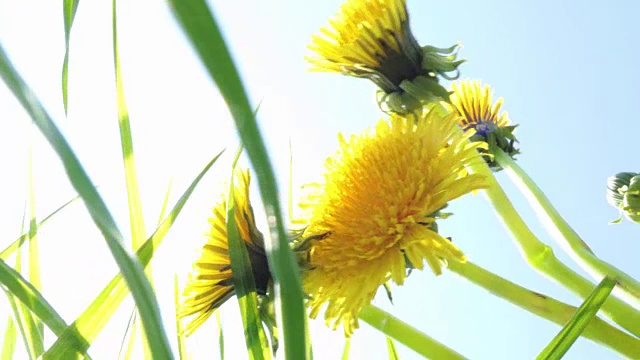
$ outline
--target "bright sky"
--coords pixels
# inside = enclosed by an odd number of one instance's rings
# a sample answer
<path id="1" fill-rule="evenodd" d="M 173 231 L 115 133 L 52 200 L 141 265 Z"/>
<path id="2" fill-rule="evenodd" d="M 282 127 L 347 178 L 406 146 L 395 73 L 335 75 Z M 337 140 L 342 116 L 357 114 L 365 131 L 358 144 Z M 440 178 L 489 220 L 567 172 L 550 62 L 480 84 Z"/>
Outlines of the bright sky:
<path id="1" fill-rule="evenodd" d="M 638 229 L 635 224 L 607 225 L 617 214 L 604 200 L 606 178 L 619 171 L 640 171 L 633 159 L 640 126 L 632 109 L 640 95 L 639 53 L 633 45 L 640 28 L 636 20 L 640 7 L 636 1 L 586 3 L 575 0 L 560 2 L 461 1 L 453 2 L 408 0 L 413 31 L 420 43 L 446 47 L 462 40 L 462 78 L 481 79 L 492 86 L 514 122 L 521 124 L 517 131 L 523 150 L 518 162 L 534 178 L 553 203 L 599 256 L 640 279 Z M 125 89 L 130 113 L 147 230 L 152 233 L 169 180 L 173 177 L 172 204 L 210 158 L 225 147 L 229 152 L 200 186 L 162 246 L 154 263 L 158 295 L 170 335 L 173 322 L 172 275 L 187 271 L 206 226 L 206 219 L 229 169 L 229 161 L 236 146 L 235 130 L 222 100 L 162 2 L 140 1 L 119 4 L 119 39 Z M 381 116 L 375 105 L 373 83 L 336 74 L 308 73 L 303 57 L 310 38 L 338 10 L 341 0 L 307 2 L 238 0 L 210 2 L 225 32 L 255 105 L 263 99 L 259 117 L 284 190 L 286 186 L 289 136 L 293 138 L 296 186 L 318 178 L 324 158 L 335 150 L 337 133 L 361 132 Z M 128 235 L 129 227 L 114 96 L 110 2 L 80 3 L 71 38 L 69 114 L 65 119 L 59 85 L 64 46 L 61 2 L 0 2 L 0 41 L 16 66 L 57 121 L 118 220 L 121 230 Z M 376 304 L 468 357 L 476 359 L 533 358 L 559 330 L 558 326 L 525 312 L 448 272 L 438 278 L 429 272 L 414 272 L 403 287 L 395 289 L 393 307 L 381 295 Z M 45 296 L 68 322 L 73 321 L 117 271 L 105 243 L 80 204 L 74 204 L 40 230 Z M 7 130 L 0 133 L 0 165 L 4 174 L 1 188 L 0 244 L 7 244 L 18 236 L 27 188 L 28 144 L 33 142 L 37 212 L 39 219 L 75 195 L 58 161 L 40 135 L 30 129 L 28 118 L 4 86 L 0 86 L 0 114 Z M 528 288 L 576 305 L 580 303 L 572 294 L 528 268 L 482 196 L 470 196 L 450 204 L 455 216 L 439 223 L 442 235 L 451 236 L 474 262 Z M 132 305 L 128 300 L 90 351 L 95 359 L 115 359 Z M 385 337 L 363 325 L 352 340 L 352 358 L 386 359 Z M 312 322 L 316 358 L 338 359 L 344 343 L 341 331 L 331 333 L 320 320 Z M 234 301 L 223 307 L 228 357 L 246 356 Z M 581 338 L 567 355 L 566 359 L 613 359 L 617 354 Z M 217 353 L 213 320 L 192 337 L 197 359 Z M 540 238 L 553 244 L 503 173 L 497 176 Z M 0 301 L 0 334 L 8 316 L 7 302 Z M 397 344 L 402 359 L 417 358 L 417 354 Z M 558 257 L 578 269 L 554 243 Z"/>

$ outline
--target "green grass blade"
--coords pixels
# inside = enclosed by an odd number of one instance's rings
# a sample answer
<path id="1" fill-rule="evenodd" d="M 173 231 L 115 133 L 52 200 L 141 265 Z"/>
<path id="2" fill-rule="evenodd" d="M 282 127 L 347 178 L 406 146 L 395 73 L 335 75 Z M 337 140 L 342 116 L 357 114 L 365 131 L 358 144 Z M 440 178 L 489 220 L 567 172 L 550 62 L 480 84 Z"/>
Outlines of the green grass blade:
<path id="1" fill-rule="evenodd" d="M 35 337 L 32 332 L 33 326 L 32 327 L 33 322 L 30 311 L 20 302 L 15 301 L 15 298 L 7 288 L 1 287 L 5 293 L 9 302 L 22 337 L 26 352 L 29 359 L 34 359 L 37 357 L 34 342 L 38 334 L 36 332 Z M 20 246 L 17 250 L 15 262 L 15 269 L 18 273 L 22 271 L 22 249 Z M 28 210 L 28 200 L 26 201 L 23 213 L 20 232 L 23 234 Z"/>
<path id="2" fill-rule="evenodd" d="M 30 215 L 29 228 L 29 280 L 36 290 L 41 291 L 42 285 L 40 276 L 41 272 L 37 230 L 37 224 L 35 210 L 34 181 L 33 183 L 33 170 L 32 151 L 30 148 L 29 155 L 29 196 L 29 211 Z M 37 332 L 38 336 L 34 337 L 35 352 L 36 356 L 40 356 L 44 351 L 44 326 L 41 321 L 29 314 L 30 320 L 33 326 L 33 331 Z"/>
<path id="3" fill-rule="evenodd" d="M 249 358 L 259 360 L 270 359 L 269 345 L 261 323 L 259 314 L 257 293 L 251 264 L 245 243 L 240 234 L 240 230 L 236 218 L 235 191 L 235 165 L 242 150 L 239 150 L 233 165 L 229 187 L 229 191 L 227 203 L 227 230 L 228 246 L 230 262 L 233 275 L 234 288 L 238 299 L 242 321 L 243 321 L 246 345 L 249 352 Z"/>
<path id="4" fill-rule="evenodd" d="M 173 12 L 186 35 L 192 44 L 210 75 L 217 85 L 233 116 L 239 134 L 256 174 L 270 229 L 270 236 L 266 236 L 268 261 L 276 284 L 276 302 L 279 306 L 277 313 L 281 318 L 279 322 L 283 335 L 285 359 L 304 359 L 310 357 L 309 348 L 305 336 L 305 311 L 303 303 L 303 295 L 298 266 L 289 247 L 286 230 L 283 221 L 278 189 L 272 165 L 242 83 L 217 23 L 204 0 L 169 0 Z"/>
<path id="5" fill-rule="evenodd" d="M 74 337 L 79 336 L 86 338 L 88 342 L 83 350 L 87 349 L 89 345 L 101 331 L 122 302 L 128 293 L 126 285 L 123 280 L 122 275 L 118 273 L 102 291 L 74 322 L 56 341 L 44 354 L 44 358 L 56 360 L 73 356 L 72 352 L 77 351 L 66 346 L 67 342 L 72 341 Z M 143 267 L 149 263 L 156 249 L 161 243 L 189 198 L 202 178 L 222 154 L 221 151 L 208 163 L 183 194 L 167 217 L 152 235 L 139 249 L 136 254 Z"/>
<path id="6" fill-rule="evenodd" d="M 117 112 L 123 158 L 130 221 L 132 249 L 136 251 L 139 247 L 147 238 L 145 228 L 136 169 L 132 135 L 131 131 L 130 120 L 125 98 L 119 57 L 118 42 L 117 19 L 117 0 L 112 0 L 112 26 L 113 52 L 115 75 L 116 92 Z M 135 316 L 131 332 L 131 336 L 127 353 L 131 352 L 136 335 L 141 328 L 140 318 Z M 141 341 L 145 359 L 151 359 L 150 349 L 146 345 L 148 342 L 143 332 Z M 153 288 L 153 273 L 149 265 L 145 272 Z"/>
<path id="7" fill-rule="evenodd" d="M 126 360 L 131 359 L 131 354 L 132 354 L 135 342 L 137 329 L 134 326 L 137 317 L 137 313 L 135 308 L 133 308 L 129 319 L 125 333 L 122 339 L 118 356 L 118 359 L 122 359 Z"/>
<path id="8" fill-rule="evenodd" d="M 399 360 L 399 356 L 396 349 L 395 345 L 393 341 L 390 337 L 387 337 L 386 340 L 387 344 L 388 354 L 389 360 Z"/>
<path id="9" fill-rule="evenodd" d="M 347 360 L 349 359 L 349 355 L 351 342 L 351 338 L 346 338 L 343 352 L 341 360 Z"/>
<path id="10" fill-rule="evenodd" d="M 0 254 L 0 259 L 5 260 L 5 261 L 25 242 L 29 239 L 29 233 L 23 233 L 21 236 L 4 249 Z M 75 197 L 64 204 L 45 217 L 45 218 L 36 224 L 38 228 L 42 227 L 46 222 L 59 212 L 80 198 L 81 197 Z"/>
<path id="11" fill-rule="evenodd" d="M 27 306 L 32 313 L 45 323 L 50 330 L 58 337 L 62 332 L 66 330 L 67 326 L 65 322 L 55 310 L 33 285 L 23 278 L 18 272 L 1 260 L 0 261 L 0 283 L 7 289 L 9 293 L 23 304 Z M 80 341 L 84 340 L 78 337 Z"/>
<path id="12" fill-rule="evenodd" d="M 185 341 L 186 337 L 183 333 L 183 328 L 182 323 L 178 315 L 178 311 L 180 304 L 180 290 L 179 285 L 178 278 L 177 274 L 174 274 L 174 300 L 175 312 L 176 330 L 176 334 L 178 347 L 179 359 L 182 360 L 187 360 L 187 350 Z"/>
<path id="13" fill-rule="evenodd" d="M 128 202 L 132 239 L 132 247 L 135 251 L 146 239 L 144 221 L 137 176 L 136 172 L 133 142 L 127 105 L 125 100 L 123 84 L 120 66 L 118 46 L 116 0 L 112 0 L 112 7 L 113 54 L 114 60 L 118 122 L 120 133 L 125 174 L 125 178 Z"/>
<path id="14" fill-rule="evenodd" d="M 111 252 L 131 292 L 142 319 L 152 352 L 156 358 L 163 359 L 173 358 L 154 293 L 139 263 L 123 246 L 123 238 L 112 216 L 74 153 L 64 137 L 35 95 L 19 75 L 10 62 L 3 48 L 0 46 L 0 75 L 5 83 L 30 116 L 33 121 L 58 155 L 64 166 L 71 183 L 83 200 L 87 209 L 93 220 L 102 233 Z"/>
<path id="15" fill-rule="evenodd" d="M 536 359 L 542 360 L 561 359 L 569 349 L 596 315 L 603 303 L 607 299 L 617 282 L 615 279 L 607 276 L 598 285 L 578 309 L 574 315 L 558 334 L 554 338 L 543 350 Z"/>
<path id="16" fill-rule="evenodd" d="M 8 318 L 7 324 L 5 328 L 5 332 L 3 336 L 2 347 L 0 354 L 0 360 L 12 360 L 16 345 L 17 341 L 17 330 L 14 319 L 10 315 Z"/>
<path id="17" fill-rule="evenodd" d="M 221 314 L 221 310 L 217 308 L 216 312 L 216 316 L 218 331 L 218 336 L 219 350 L 220 360 L 224 360 L 224 352 L 225 354 L 224 347 L 224 333 L 222 323 Z"/>
<path id="18" fill-rule="evenodd" d="M 65 36 L 65 54 L 63 63 L 62 74 L 62 87 L 63 103 L 65 114 L 67 114 L 68 108 L 68 71 L 69 49 L 70 34 L 73 22 L 79 2 L 79 0 L 63 0 L 63 12 Z"/>

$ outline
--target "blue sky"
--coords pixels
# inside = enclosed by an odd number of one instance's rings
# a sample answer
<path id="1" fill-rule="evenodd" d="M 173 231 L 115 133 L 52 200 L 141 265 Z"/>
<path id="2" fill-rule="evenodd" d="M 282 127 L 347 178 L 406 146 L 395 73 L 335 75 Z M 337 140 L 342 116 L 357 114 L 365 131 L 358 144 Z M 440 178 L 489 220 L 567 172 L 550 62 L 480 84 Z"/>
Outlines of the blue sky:
<path id="1" fill-rule="evenodd" d="M 640 171 L 633 159 L 640 126 L 632 109 L 640 97 L 639 55 L 634 40 L 640 32 L 635 16 L 640 9 L 636 2 L 590 3 L 575 1 L 554 2 L 462 1 L 445 2 L 408 0 L 413 33 L 420 43 L 444 47 L 462 41 L 462 79 L 480 79 L 493 86 L 495 96 L 505 98 L 504 108 L 516 124 L 522 151 L 518 161 L 597 255 L 640 279 L 638 224 L 607 225 L 617 214 L 604 200 L 606 177 L 620 171 Z M 318 179 L 324 158 L 335 150 L 338 133 L 361 132 L 382 116 L 374 103 L 374 84 L 335 74 L 309 73 L 304 58 L 310 38 L 338 9 L 342 1 L 238 0 L 210 2 L 229 42 L 254 104 L 263 101 L 259 117 L 284 189 L 286 185 L 288 138 L 292 136 L 295 164 L 295 186 Z M 153 229 L 169 179 L 174 178 L 173 202 L 207 161 L 222 148 L 235 149 L 234 127 L 220 97 L 175 24 L 166 6 L 158 2 L 142 1 L 119 4 L 120 47 L 125 89 L 132 121 L 147 227 Z M 122 231 L 129 232 L 116 117 L 112 65 L 110 3 L 80 3 L 71 40 L 69 117 L 64 117 L 59 82 L 64 46 L 61 3 L 24 2 L 0 3 L 0 42 L 58 122 L 119 221 Z M 395 289 L 393 307 L 381 296 L 375 303 L 472 359 L 533 358 L 559 330 L 558 326 L 525 312 L 450 273 L 437 277 L 428 272 L 414 272 L 404 287 Z M 75 205 L 41 230 L 44 294 L 69 322 L 74 319 L 116 271 L 103 241 L 80 205 Z M 74 195 L 59 164 L 39 135 L 29 129 L 28 119 L 4 87 L 0 87 L 0 116 L 6 119 L 5 131 L 0 134 L 0 155 L 0 165 L 10 175 L 3 177 L 0 234 L 3 244 L 17 237 L 26 191 L 28 142 L 34 142 L 37 210 L 40 218 Z M 523 261 L 484 196 L 469 196 L 450 204 L 454 216 L 440 223 L 441 233 L 452 237 L 472 261 L 521 285 L 578 306 L 578 298 L 530 269 Z M 166 321 L 172 323 L 171 276 L 186 271 L 206 227 L 206 217 L 220 189 L 216 184 L 227 177 L 229 155 L 200 188 L 160 250 L 156 265 L 158 292 Z M 97 341 L 93 354 L 96 359 L 114 359 L 132 305 L 129 300 Z M 363 325 L 352 341 L 352 358 L 386 359 L 384 337 Z M 497 177 L 534 231 L 569 265 L 579 270 L 543 230 L 530 209 L 503 173 Z M 338 358 L 343 346 L 342 333 L 326 330 L 320 320 L 312 323 L 319 358 Z M 235 303 L 231 302 L 223 309 L 227 325 L 228 355 L 242 354 L 243 342 L 237 323 Z M 618 355 L 587 340 L 579 340 L 565 358 L 615 359 Z M 209 353 L 216 326 L 209 324 L 192 339 L 201 356 Z M 398 344 L 401 358 L 417 358 L 414 353 Z M 4 325 L 7 304 L 0 301 L 0 331 Z"/>

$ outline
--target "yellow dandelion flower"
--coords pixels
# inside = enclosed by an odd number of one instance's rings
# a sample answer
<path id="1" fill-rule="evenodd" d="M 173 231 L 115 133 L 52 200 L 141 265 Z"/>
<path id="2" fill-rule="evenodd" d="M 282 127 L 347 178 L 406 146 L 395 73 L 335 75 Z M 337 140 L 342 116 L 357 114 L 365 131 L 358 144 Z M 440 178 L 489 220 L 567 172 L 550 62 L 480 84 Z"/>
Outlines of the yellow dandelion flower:
<path id="1" fill-rule="evenodd" d="M 211 227 L 206 235 L 206 242 L 201 251 L 199 258 L 194 264 L 183 294 L 184 298 L 179 310 L 179 318 L 192 317 L 184 329 L 187 335 L 192 333 L 219 307 L 235 293 L 228 247 L 227 228 L 227 211 L 226 196 L 223 196 L 213 209 L 213 215 L 208 221 Z M 250 259 L 257 292 L 262 295 L 266 294 L 268 284 L 271 279 L 264 248 L 264 241 L 263 236 L 256 226 L 249 196 L 250 171 L 241 171 L 237 170 L 235 178 L 236 182 L 234 191 L 236 206 L 235 218 L 242 238 L 245 242 Z"/>
<path id="2" fill-rule="evenodd" d="M 358 327 L 357 317 L 361 308 L 370 303 L 380 285 L 392 280 L 397 284 L 403 284 L 407 267 L 423 269 L 425 260 L 436 275 L 441 274 L 442 260 L 465 261 L 465 256 L 452 242 L 437 233 L 435 221 L 441 216 L 439 212 L 450 201 L 470 192 L 487 186 L 484 176 L 466 173 L 465 168 L 474 161 L 481 161 L 477 150 L 483 144 L 468 142 L 471 133 L 463 134 L 457 127 L 457 116 L 453 114 L 442 116 L 434 112 L 409 117 L 393 116 L 388 120 L 381 120 L 373 131 L 346 139 L 340 136 L 340 150 L 326 161 L 326 173 L 316 195 L 308 197 L 311 204 L 301 204 L 312 209 L 299 247 L 306 251 L 303 280 L 305 290 L 309 295 L 310 316 L 314 319 L 324 305 L 327 324 L 335 328 L 342 323 L 347 337 Z"/>
<path id="3" fill-rule="evenodd" d="M 475 133 L 473 140 L 486 141 L 489 145 L 489 153 L 493 152 L 491 147 L 496 146 L 512 157 L 518 154 L 520 151 L 513 146 L 518 141 L 513 133 L 516 127 L 511 124 L 507 112 L 500 113 L 503 102 L 503 98 L 499 98 L 497 102 L 493 105 L 491 88 L 487 84 L 483 87 L 480 81 L 461 81 L 459 85 L 454 83 L 453 86 L 453 93 L 451 97 L 451 103 L 453 110 L 460 115 L 459 125 L 465 130 L 474 129 Z M 491 158 L 487 157 L 486 159 L 490 166 L 495 170 L 501 169 Z"/>
<path id="4" fill-rule="evenodd" d="M 308 46 L 317 56 L 306 58 L 314 66 L 313 70 L 336 72 L 370 79 L 381 89 L 383 101 L 391 99 L 389 106 L 392 111 L 406 113 L 414 110 L 421 103 L 447 99 L 449 94 L 438 82 L 438 75 L 448 79 L 457 78 L 457 67 L 464 61 L 456 60 L 458 45 L 443 50 L 432 46 L 421 47 L 411 32 L 406 4 L 406 0 L 348 0 L 341 7 L 339 12 L 319 34 L 312 37 L 312 43 Z M 455 75 L 449 76 L 452 71 Z"/>

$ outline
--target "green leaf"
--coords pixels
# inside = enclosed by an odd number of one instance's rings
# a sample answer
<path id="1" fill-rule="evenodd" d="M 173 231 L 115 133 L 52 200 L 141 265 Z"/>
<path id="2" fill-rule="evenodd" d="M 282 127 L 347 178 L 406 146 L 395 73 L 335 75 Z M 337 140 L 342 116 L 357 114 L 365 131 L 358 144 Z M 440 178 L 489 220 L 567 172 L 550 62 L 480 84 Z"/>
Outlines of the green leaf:
<path id="1" fill-rule="evenodd" d="M 346 338 L 343 352 L 342 356 L 342 360 L 347 360 L 349 359 L 349 355 L 351 342 L 351 338 Z"/>
<path id="2" fill-rule="evenodd" d="M 171 359 L 172 355 L 154 293 L 139 263 L 123 246 L 123 238 L 112 216 L 74 153 L 64 137 L 35 95 L 23 80 L 11 64 L 3 48 L 0 45 L 0 75 L 7 86 L 29 115 L 33 121 L 58 155 L 64 166 L 71 183 L 83 200 L 87 209 L 93 220 L 102 233 L 111 252 L 131 292 L 142 319 L 152 352 L 157 359 Z"/>
<path id="3" fill-rule="evenodd" d="M 109 283 L 98 296 L 57 340 L 47 351 L 44 355 L 44 359 L 58 359 L 71 357 L 75 351 L 86 351 L 89 345 L 101 331 L 122 302 L 128 293 L 127 289 L 121 274 L 117 274 Z M 221 151 L 208 163 L 183 194 L 167 217 L 146 242 L 139 249 L 136 254 L 143 267 L 147 265 L 153 256 L 155 250 L 161 243 L 189 198 L 200 181 L 222 153 Z M 84 348 L 70 348 L 67 344 L 73 341 L 75 336 L 81 336 L 89 341 Z"/>
<path id="4" fill-rule="evenodd" d="M 218 338 L 219 348 L 220 360 L 224 360 L 224 335 L 221 316 L 221 311 L 219 307 L 216 311 L 216 316 L 218 331 Z"/>
<path id="5" fill-rule="evenodd" d="M 596 315 L 602 305 L 608 297 L 618 281 L 607 276 L 600 283 L 578 309 L 574 315 L 554 338 L 537 357 L 538 360 L 546 359 L 544 360 L 558 359 L 562 358 Z"/>
<path id="6" fill-rule="evenodd" d="M 283 335 L 285 359 L 305 359 L 310 357 L 310 348 L 305 337 L 305 323 L 306 315 L 303 303 L 303 293 L 297 264 L 289 247 L 287 235 L 283 221 L 281 207 L 278 197 L 279 193 L 272 165 L 244 88 L 220 30 L 205 0 L 169 0 L 172 10 L 187 37 L 193 46 L 211 77 L 216 83 L 232 114 L 239 134 L 257 177 L 266 215 L 270 229 L 270 236 L 267 236 L 267 255 L 274 280 L 276 284 L 276 302 L 280 307 L 276 313 L 281 317 L 279 322 Z"/>
<path id="7" fill-rule="evenodd" d="M 115 74 L 116 92 L 117 111 L 121 142 L 125 175 L 125 180 L 127 193 L 131 234 L 132 249 L 137 250 L 139 247 L 147 238 L 145 228 L 136 169 L 132 135 L 128 110 L 124 94 L 124 90 L 119 58 L 117 24 L 117 0 L 112 0 L 112 25 L 113 53 Z M 132 351 L 136 335 L 141 328 L 140 317 L 134 316 L 131 338 L 127 353 L 128 355 Z M 142 333 L 142 340 L 144 356 L 145 359 L 151 359 L 150 349 L 146 346 L 147 342 L 146 334 Z M 153 273 L 149 265 L 145 272 L 153 288 Z"/>
<path id="8" fill-rule="evenodd" d="M 176 331 L 177 341 L 179 353 L 179 360 L 187 360 L 187 350 L 185 341 L 186 337 L 184 334 L 182 323 L 178 315 L 178 311 L 180 304 L 180 296 L 178 278 L 177 274 L 174 274 L 174 301 L 175 311 Z"/>
<path id="9" fill-rule="evenodd" d="M 227 234 L 229 255 L 235 292 L 237 296 L 241 315 L 244 327 L 245 339 L 249 354 L 250 359 L 270 359 L 269 345 L 260 320 L 260 316 L 258 308 L 258 300 L 252 268 L 249 256 L 246 247 L 245 242 L 242 238 L 236 216 L 235 193 L 235 166 L 241 151 L 239 150 L 232 168 L 227 205 Z"/>
<path id="10" fill-rule="evenodd" d="M 76 11 L 80 0 L 63 0 L 63 13 L 65 33 L 65 54 L 63 63 L 62 74 L 62 88 L 63 102 L 65 113 L 67 115 L 68 107 L 68 71 L 69 49 L 70 34 L 72 25 L 75 17 Z"/>
<path id="11" fill-rule="evenodd" d="M 8 318 L 7 324 L 5 328 L 5 332 L 3 336 L 2 347 L 0 354 L 0 360 L 12 360 L 14 354 L 15 348 L 17 341 L 17 329 L 13 319 L 10 315 Z"/>
<path id="12" fill-rule="evenodd" d="M 399 360 L 399 356 L 396 349 L 395 345 L 393 341 L 390 337 L 387 337 L 386 340 L 387 344 L 388 354 L 389 360 Z"/>
<path id="13" fill-rule="evenodd" d="M 30 215 L 29 228 L 29 280 L 36 290 L 40 291 L 42 289 L 39 251 L 37 232 L 37 224 L 35 210 L 35 202 L 33 178 L 33 170 L 32 151 L 30 148 L 29 153 L 29 211 Z M 29 313 L 30 321 L 33 327 L 32 331 L 37 334 L 32 338 L 35 346 L 35 355 L 40 356 L 44 351 L 44 326 L 40 320 L 33 318 Z"/>
<path id="14" fill-rule="evenodd" d="M 24 233 L 17 239 L 4 249 L 0 254 L 0 259 L 5 260 L 5 261 L 25 242 L 29 239 L 29 233 Z M 55 210 L 40 221 L 37 225 L 38 228 L 42 227 L 47 221 L 55 215 L 66 207 L 80 198 L 81 197 L 77 196 L 64 204 Z"/>
<path id="15" fill-rule="evenodd" d="M 64 331 L 68 330 L 65 322 L 55 310 L 33 285 L 24 279 L 19 273 L 0 259 L 0 282 L 6 289 L 12 298 L 18 299 L 23 304 L 27 306 L 31 312 L 44 322 L 53 333 L 58 337 Z M 77 333 L 74 341 L 86 342 Z"/>

